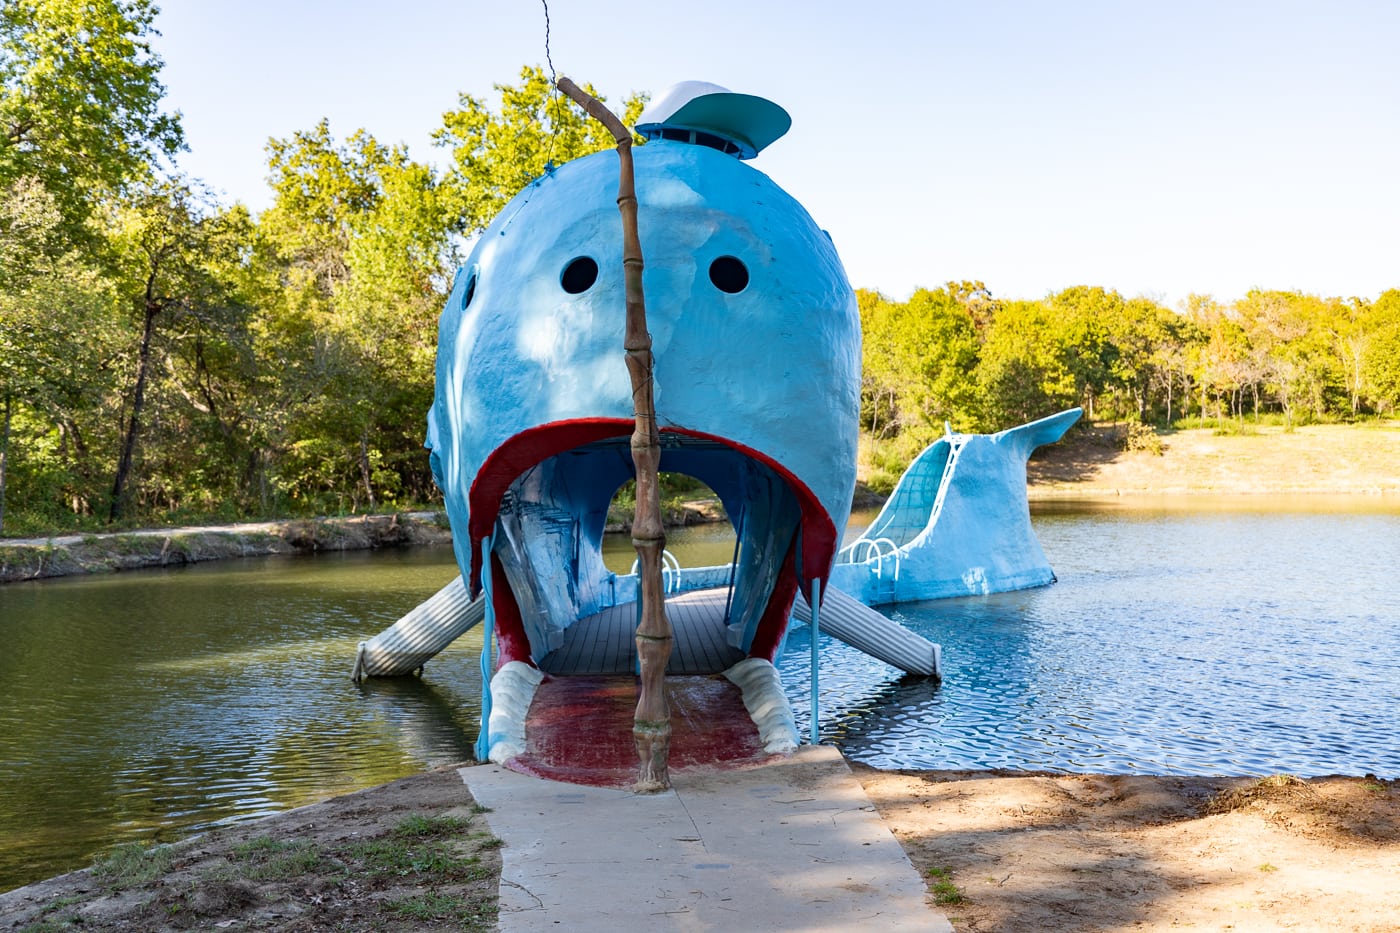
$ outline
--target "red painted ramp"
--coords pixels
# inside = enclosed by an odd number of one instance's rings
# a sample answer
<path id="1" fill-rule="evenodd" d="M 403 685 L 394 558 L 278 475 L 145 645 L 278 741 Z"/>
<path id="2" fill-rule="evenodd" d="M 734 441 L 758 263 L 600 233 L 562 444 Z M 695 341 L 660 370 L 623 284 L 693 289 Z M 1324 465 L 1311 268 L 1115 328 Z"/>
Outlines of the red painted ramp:
<path id="1" fill-rule="evenodd" d="M 549 676 L 538 687 L 526 720 L 527 751 L 506 763 L 513 770 L 551 780 L 600 787 L 630 787 L 636 780 L 639 762 L 632 735 L 633 716 L 637 700 L 637 677 L 629 675 Z M 722 676 L 667 676 L 665 684 L 671 711 L 672 735 L 669 766 L 673 777 L 690 772 L 706 773 L 726 769 L 747 768 L 781 757 L 764 753 L 757 730 L 743 704 L 740 689 Z"/>

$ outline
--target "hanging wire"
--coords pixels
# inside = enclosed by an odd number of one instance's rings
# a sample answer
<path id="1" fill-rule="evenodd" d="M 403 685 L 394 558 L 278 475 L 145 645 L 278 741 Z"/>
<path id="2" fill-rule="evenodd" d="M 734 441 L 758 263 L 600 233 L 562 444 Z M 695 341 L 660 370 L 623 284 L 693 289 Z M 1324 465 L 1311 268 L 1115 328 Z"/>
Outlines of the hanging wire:
<path id="1" fill-rule="evenodd" d="M 549 10 L 547 0 L 542 0 L 542 4 L 544 8 L 545 24 L 545 56 L 550 71 L 551 81 L 551 85 L 555 87 L 557 93 L 557 77 L 551 56 L 550 41 L 551 37 L 550 32 L 550 21 Z"/>
<path id="2" fill-rule="evenodd" d="M 559 96 L 558 79 L 551 53 L 551 27 L 549 9 L 547 0 L 541 0 L 544 11 L 545 25 L 545 57 L 549 69 L 551 93 L 550 102 L 556 102 Z M 559 129 L 554 120 L 550 119 L 550 133 L 546 149 L 543 172 L 548 173 L 553 170 L 552 156 Z M 545 117 L 549 117 L 549 107 L 547 103 Z"/>

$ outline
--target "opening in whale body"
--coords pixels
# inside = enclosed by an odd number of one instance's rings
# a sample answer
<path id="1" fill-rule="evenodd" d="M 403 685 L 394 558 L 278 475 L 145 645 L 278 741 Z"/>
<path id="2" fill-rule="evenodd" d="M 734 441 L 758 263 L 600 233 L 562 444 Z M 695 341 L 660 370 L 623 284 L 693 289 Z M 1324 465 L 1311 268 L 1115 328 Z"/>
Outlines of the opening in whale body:
<path id="1" fill-rule="evenodd" d="M 630 450 L 630 422 L 599 418 L 588 423 L 564 422 L 531 429 L 497 450 L 473 483 L 470 508 L 473 539 L 492 533 L 493 597 L 502 662 L 523 660 L 549 672 L 630 673 L 638 587 L 635 577 L 613 573 L 602 561 L 602 542 L 608 506 L 618 487 L 635 475 Z M 733 565 L 684 569 L 669 582 L 668 607 L 677 636 L 670 671 L 677 673 L 715 673 L 748 656 L 772 660 L 783 638 L 797 589 L 814 576 L 826 579 L 837 539 L 831 519 L 812 492 L 772 459 L 723 438 L 671 429 L 662 430 L 662 471 L 686 474 L 708 485 L 720 499 L 736 530 L 738 559 Z"/>

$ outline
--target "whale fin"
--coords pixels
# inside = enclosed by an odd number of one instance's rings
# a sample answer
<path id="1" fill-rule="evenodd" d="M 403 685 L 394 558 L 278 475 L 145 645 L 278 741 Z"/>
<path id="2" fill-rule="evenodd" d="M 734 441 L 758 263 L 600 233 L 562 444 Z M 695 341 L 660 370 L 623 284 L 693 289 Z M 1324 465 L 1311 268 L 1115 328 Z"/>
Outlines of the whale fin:
<path id="1" fill-rule="evenodd" d="M 1013 445 L 1028 457 L 1032 451 L 1039 447 L 1058 441 L 1074 423 L 1078 421 L 1082 414 L 1082 408 L 1075 407 L 1044 418 L 998 432 L 992 436 L 993 443 Z"/>

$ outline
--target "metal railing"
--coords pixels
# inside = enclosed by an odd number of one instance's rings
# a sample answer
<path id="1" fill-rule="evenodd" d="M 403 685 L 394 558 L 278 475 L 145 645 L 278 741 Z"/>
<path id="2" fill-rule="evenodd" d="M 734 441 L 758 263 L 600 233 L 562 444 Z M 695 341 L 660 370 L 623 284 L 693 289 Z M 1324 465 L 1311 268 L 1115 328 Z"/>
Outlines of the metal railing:
<path id="1" fill-rule="evenodd" d="M 874 558 L 876 576 L 883 579 L 885 559 L 890 558 L 893 562 L 893 580 L 899 580 L 901 553 L 899 546 L 890 538 L 883 537 L 872 539 L 860 538 L 839 551 L 837 557 L 837 563 L 867 563 Z"/>
<path id="2" fill-rule="evenodd" d="M 677 558 L 668 550 L 663 550 L 662 563 L 663 589 L 667 593 L 675 593 L 679 591 L 681 582 L 682 569 Z M 637 575 L 640 568 L 640 556 L 634 560 L 629 575 Z"/>

